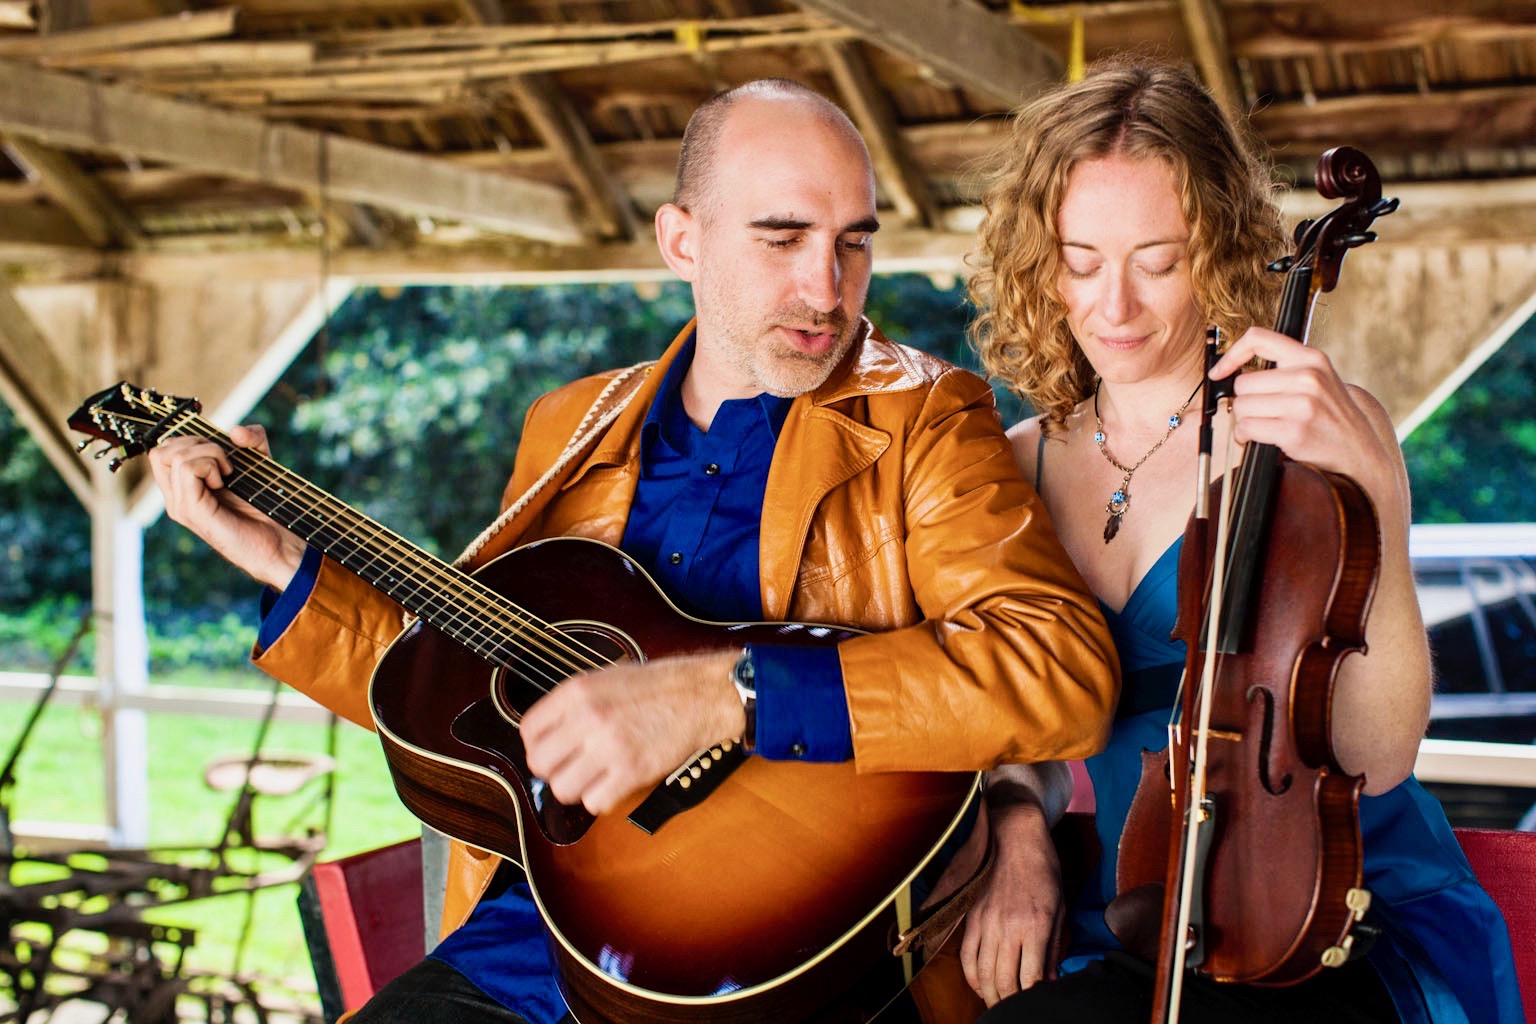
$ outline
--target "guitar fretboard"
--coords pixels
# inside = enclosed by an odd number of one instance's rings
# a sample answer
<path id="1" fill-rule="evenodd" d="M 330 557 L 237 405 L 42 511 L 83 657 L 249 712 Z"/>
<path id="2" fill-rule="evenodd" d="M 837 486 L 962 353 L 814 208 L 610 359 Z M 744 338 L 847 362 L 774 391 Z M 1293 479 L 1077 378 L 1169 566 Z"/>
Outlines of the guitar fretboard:
<path id="1" fill-rule="evenodd" d="M 480 583 L 475 578 L 384 527 L 263 454 L 236 446 L 228 435 L 199 416 L 189 416 L 171 425 L 166 434 L 199 436 L 217 442 L 228 450 L 234 470 L 225 482 L 228 489 L 404 607 L 495 666 L 507 667 L 532 644 L 542 647 L 562 644 L 558 631 Z M 579 662 L 569 668 L 586 667 L 586 650 L 570 652 Z"/>

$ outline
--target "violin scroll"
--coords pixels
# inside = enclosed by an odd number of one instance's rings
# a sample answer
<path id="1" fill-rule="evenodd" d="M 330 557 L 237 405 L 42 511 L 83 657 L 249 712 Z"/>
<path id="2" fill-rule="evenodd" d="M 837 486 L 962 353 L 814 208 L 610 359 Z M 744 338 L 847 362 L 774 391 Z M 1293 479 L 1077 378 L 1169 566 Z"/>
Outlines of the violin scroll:
<path id="1" fill-rule="evenodd" d="M 1348 250 L 1375 240 L 1377 235 L 1369 229 L 1375 218 L 1393 213 L 1398 208 L 1398 199 L 1382 197 L 1380 176 L 1374 164 L 1366 154 L 1348 145 L 1328 149 L 1319 159 L 1315 174 L 1315 185 L 1320 195 L 1329 199 L 1344 199 L 1343 203 L 1324 217 L 1298 228 L 1298 260 L 1310 260 L 1314 267 L 1313 285 L 1318 292 L 1329 292 L 1336 286 L 1343 257 Z"/>

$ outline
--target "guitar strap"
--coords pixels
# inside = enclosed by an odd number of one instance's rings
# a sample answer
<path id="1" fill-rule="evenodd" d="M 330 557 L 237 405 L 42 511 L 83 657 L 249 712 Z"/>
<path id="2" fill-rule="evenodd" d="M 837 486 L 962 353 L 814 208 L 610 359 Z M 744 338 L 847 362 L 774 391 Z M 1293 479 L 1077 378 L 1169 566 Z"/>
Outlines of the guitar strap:
<path id="1" fill-rule="evenodd" d="M 922 952 L 926 958 L 937 951 L 950 936 L 980 895 L 981 884 L 986 880 L 995 860 L 995 844 L 990 834 L 987 839 L 986 850 L 973 874 L 944 900 L 923 910 L 918 920 L 892 940 L 892 955 L 903 956 L 910 952 Z"/>
<path id="2" fill-rule="evenodd" d="M 454 561 L 455 567 L 466 568 L 482 550 L 514 520 L 526 512 L 538 496 L 570 472 L 578 458 L 586 453 L 629 404 L 639 390 L 655 361 L 633 365 L 614 377 L 593 402 L 555 462 L 521 495 L 506 508 Z"/>

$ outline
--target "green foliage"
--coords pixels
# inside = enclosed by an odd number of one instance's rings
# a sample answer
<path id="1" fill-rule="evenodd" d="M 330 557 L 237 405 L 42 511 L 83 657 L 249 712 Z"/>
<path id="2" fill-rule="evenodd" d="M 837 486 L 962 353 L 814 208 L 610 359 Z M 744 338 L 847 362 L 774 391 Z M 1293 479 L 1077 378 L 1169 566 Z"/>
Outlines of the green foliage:
<path id="1" fill-rule="evenodd" d="M 0 591 L 0 608 L 24 608 L 46 596 L 72 595 L 83 600 L 89 596 L 90 580 L 89 566 L 90 526 L 87 514 L 5 403 L 0 401 L 0 452 L 8 453 L 0 460 Z"/>
<path id="2" fill-rule="evenodd" d="M 13 614 L 0 613 L 0 648 L 5 654 L 0 671 L 43 671 L 51 669 L 65 653 L 78 628 L 86 603 L 84 599 L 71 593 L 41 595 L 35 602 Z M 93 663 L 94 641 L 88 633 L 81 642 L 75 659 L 66 669 L 73 672 L 87 672 Z"/>
<path id="3" fill-rule="evenodd" d="M 1534 320 L 1521 327 L 1491 360 L 1475 372 L 1403 444 L 1412 486 L 1416 522 L 1536 522 L 1536 324 Z"/>
<path id="4" fill-rule="evenodd" d="M 392 529 L 439 554 L 455 554 L 494 514 L 520 438 L 526 408 L 537 395 L 584 374 L 656 356 L 692 313 L 687 286 L 671 283 L 638 287 L 617 284 L 540 288 L 408 288 L 391 294 L 362 290 L 335 312 L 328 328 L 301 355 L 247 419 L 267 425 L 278 460 Z M 1536 328 L 1526 327 L 1405 444 L 1420 521 L 1536 520 L 1536 416 Z M 88 518 L 8 410 L 0 403 L 0 446 L 12 454 L 0 467 L 0 611 L 58 618 L 65 598 L 88 599 L 90 536 Z M 256 610 L 257 587 L 185 531 L 162 517 L 145 537 L 146 598 L 158 663 L 168 667 L 242 662 Z M 866 310 L 890 337 L 976 369 L 964 332 L 972 312 L 956 282 L 913 274 L 875 277 Z M 35 665 L 47 648 L 23 630 L 5 639 Z M 998 389 L 1003 421 L 1011 424 L 1029 412 L 1023 401 Z M 68 631 L 33 620 L 50 637 Z M 170 641 L 191 631 L 196 640 Z"/>

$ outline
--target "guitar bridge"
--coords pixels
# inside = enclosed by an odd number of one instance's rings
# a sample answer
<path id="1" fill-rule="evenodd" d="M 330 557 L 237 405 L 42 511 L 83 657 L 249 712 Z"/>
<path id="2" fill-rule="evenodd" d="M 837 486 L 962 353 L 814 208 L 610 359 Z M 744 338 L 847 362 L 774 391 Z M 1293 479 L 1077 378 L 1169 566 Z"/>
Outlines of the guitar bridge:
<path id="1" fill-rule="evenodd" d="M 746 760 L 746 755 L 738 742 L 726 740 L 694 755 L 682 766 L 667 777 L 628 815 L 628 820 L 648 834 L 653 834 L 672 817 L 702 803 L 733 770 Z"/>

